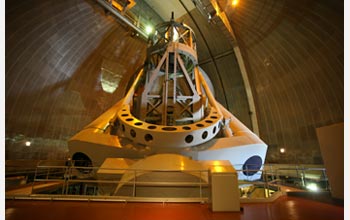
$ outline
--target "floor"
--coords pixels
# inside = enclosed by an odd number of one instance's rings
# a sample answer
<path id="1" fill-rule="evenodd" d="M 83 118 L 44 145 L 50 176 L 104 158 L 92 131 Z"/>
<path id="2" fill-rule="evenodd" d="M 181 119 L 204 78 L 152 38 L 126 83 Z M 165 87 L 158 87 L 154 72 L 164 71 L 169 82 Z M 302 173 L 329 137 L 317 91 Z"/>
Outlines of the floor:
<path id="1" fill-rule="evenodd" d="M 298 220 L 340 220 L 344 219 L 344 210 L 343 206 L 338 206 L 297 197 L 283 196 L 272 203 L 246 204 L 241 204 L 243 211 L 238 213 L 232 212 L 212 212 L 208 204 L 188 203 L 168 203 L 164 204 L 160 203 L 125 203 L 103 202 L 84 202 L 62 201 L 35 201 L 13 200 L 7 200 L 5 204 L 6 208 L 5 210 L 6 220 L 77 220 L 81 219 L 88 220 L 101 219 L 110 220 L 114 219 L 119 220 L 137 220 L 139 219 L 146 220 L 150 219 L 155 220 L 159 219 L 174 220 L 228 220 L 226 219 L 235 220 Z"/>

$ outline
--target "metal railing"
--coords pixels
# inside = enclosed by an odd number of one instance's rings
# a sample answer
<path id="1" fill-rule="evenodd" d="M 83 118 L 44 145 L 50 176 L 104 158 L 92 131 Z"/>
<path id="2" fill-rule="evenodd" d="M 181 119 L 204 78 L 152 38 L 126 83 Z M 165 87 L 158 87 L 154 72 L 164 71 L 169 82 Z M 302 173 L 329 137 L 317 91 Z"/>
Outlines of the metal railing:
<path id="1" fill-rule="evenodd" d="M 53 162 L 39 161 L 33 174 L 33 170 L 23 177 L 27 182 L 27 185 L 31 187 L 30 195 L 49 195 L 53 197 L 69 197 L 74 196 L 78 198 L 102 198 L 117 199 L 121 198 L 128 199 L 133 199 L 149 197 L 181 199 L 185 201 L 186 197 L 193 200 L 200 201 L 208 201 L 210 186 L 208 178 L 210 174 L 209 170 L 156 170 L 128 169 L 75 166 L 72 160 L 67 167 L 65 161 L 52 163 Z M 266 164 L 260 169 L 242 169 L 242 165 L 235 165 L 237 175 L 244 178 L 239 178 L 239 186 L 242 198 L 256 198 L 256 196 L 263 198 L 270 198 L 276 192 L 280 192 L 283 186 L 309 191 L 308 186 L 312 184 L 316 185 L 318 191 L 330 191 L 325 168 L 306 165 L 290 165 Z M 159 189 L 169 189 L 173 190 L 177 189 L 178 195 L 173 195 L 161 194 Z M 17 165 L 15 173 L 24 174 Z M 244 175 L 244 172 L 253 173 L 255 174 L 250 176 Z M 144 191 L 154 192 L 154 195 L 148 195 Z M 12 170 L 11 167 L 6 167 L 6 170 Z M 50 165 L 56 163 L 64 165 Z"/>
<path id="2" fill-rule="evenodd" d="M 294 165 L 265 165 L 264 170 L 265 175 L 271 180 L 275 180 L 276 184 L 302 189 L 306 189 L 321 191 L 328 191 L 330 190 L 329 186 L 328 179 L 325 168 L 323 167 L 312 165 Z M 310 188 L 311 184 L 318 188 Z"/>
<path id="3" fill-rule="evenodd" d="M 102 196 L 144 197 L 144 192 L 139 196 L 137 192 L 140 188 L 146 187 L 166 188 L 172 187 L 178 189 L 178 193 L 185 195 L 181 191 L 182 188 L 186 189 L 192 193 L 191 199 L 195 198 L 199 200 L 207 199 L 203 194 L 203 189 L 208 188 L 208 170 L 188 170 L 184 171 L 174 170 L 154 170 L 132 169 L 126 169 L 110 168 L 106 169 L 98 167 L 57 166 L 37 166 L 36 172 L 32 184 L 32 194 L 55 194 L 63 195 Z M 170 194 L 170 197 L 175 198 L 176 196 Z"/>

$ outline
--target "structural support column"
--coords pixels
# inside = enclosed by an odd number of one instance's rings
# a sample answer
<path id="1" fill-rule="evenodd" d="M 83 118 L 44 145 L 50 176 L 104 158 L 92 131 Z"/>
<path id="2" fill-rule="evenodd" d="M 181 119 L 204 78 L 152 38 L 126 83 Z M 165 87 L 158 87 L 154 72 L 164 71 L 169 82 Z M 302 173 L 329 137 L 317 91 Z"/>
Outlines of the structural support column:
<path id="1" fill-rule="evenodd" d="M 249 80 L 247 72 L 245 66 L 244 61 L 239 48 L 240 47 L 236 46 L 233 48 L 240 68 L 244 84 L 245 90 L 247 95 L 248 103 L 250 111 L 249 113 L 251 119 L 253 132 L 259 136 L 259 130 L 257 118 L 256 114 L 256 110 L 255 106 L 254 99 Z"/>

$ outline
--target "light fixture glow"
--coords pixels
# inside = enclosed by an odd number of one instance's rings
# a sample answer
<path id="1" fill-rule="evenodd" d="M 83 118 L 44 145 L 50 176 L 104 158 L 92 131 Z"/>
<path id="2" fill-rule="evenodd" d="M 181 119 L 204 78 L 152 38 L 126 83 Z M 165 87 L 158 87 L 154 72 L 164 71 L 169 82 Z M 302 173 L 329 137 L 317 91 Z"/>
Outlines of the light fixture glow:
<path id="1" fill-rule="evenodd" d="M 30 141 L 26 141 L 25 144 L 25 145 L 29 147 L 31 144 L 31 142 Z"/>
<path id="2" fill-rule="evenodd" d="M 314 191 L 318 191 L 318 187 L 317 184 L 313 183 L 308 184 L 306 187 L 308 190 Z"/>
<path id="3" fill-rule="evenodd" d="M 239 0 L 232 0 L 232 6 L 237 6 L 239 2 Z"/>
<path id="4" fill-rule="evenodd" d="M 152 33 L 153 29 L 152 27 L 148 25 L 147 27 L 146 25 L 146 30 L 145 28 L 146 31 L 147 36 L 148 35 Z"/>
<path id="5" fill-rule="evenodd" d="M 283 153 L 281 154 L 285 153 L 285 148 L 280 148 L 280 153 Z"/>

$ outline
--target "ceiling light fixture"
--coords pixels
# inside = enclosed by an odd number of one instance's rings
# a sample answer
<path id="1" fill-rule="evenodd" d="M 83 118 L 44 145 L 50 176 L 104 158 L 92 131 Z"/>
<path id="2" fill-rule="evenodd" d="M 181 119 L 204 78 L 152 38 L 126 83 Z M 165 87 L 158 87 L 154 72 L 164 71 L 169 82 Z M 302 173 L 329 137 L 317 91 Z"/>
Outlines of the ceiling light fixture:
<path id="1" fill-rule="evenodd" d="M 239 0 L 232 0 L 232 6 L 237 6 L 239 2 Z"/>

